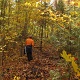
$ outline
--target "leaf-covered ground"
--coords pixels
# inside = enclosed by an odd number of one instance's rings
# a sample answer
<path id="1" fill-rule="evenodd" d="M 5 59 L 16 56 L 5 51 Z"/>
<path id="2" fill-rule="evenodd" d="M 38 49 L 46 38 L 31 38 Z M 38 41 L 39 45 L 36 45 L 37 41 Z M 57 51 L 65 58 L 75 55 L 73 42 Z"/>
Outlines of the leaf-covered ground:
<path id="1" fill-rule="evenodd" d="M 70 67 L 68 66 L 64 59 L 60 59 L 59 57 L 59 53 L 58 55 L 56 51 L 53 52 L 53 53 L 49 51 L 51 49 L 41 52 L 37 49 L 34 50 L 33 51 L 33 60 L 30 62 L 27 61 L 27 56 L 23 54 L 23 55 L 24 56 L 20 57 L 17 55 L 13 55 L 12 57 L 6 56 L 5 57 L 3 61 L 3 70 L 2 70 L 3 72 L 2 77 L 3 75 L 3 80 L 14 80 L 14 78 L 15 76 L 20 77 L 20 80 L 74 80 L 73 76 L 75 75 L 72 75 Z"/>

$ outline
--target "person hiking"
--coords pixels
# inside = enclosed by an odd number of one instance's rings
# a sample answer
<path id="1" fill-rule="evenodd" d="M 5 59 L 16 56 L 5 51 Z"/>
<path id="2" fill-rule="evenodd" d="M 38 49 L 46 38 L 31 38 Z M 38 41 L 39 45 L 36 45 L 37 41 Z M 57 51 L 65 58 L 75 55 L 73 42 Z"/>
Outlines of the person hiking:
<path id="1" fill-rule="evenodd" d="M 32 36 L 29 36 L 26 40 L 26 44 L 25 42 L 26 46 L 26 48 L 25 46 L 26 50 L 28 61 L 31 61 L 33 59 L 32 54 L 32 48 L 34 45 L 34 39 L 33 41 Z"/>

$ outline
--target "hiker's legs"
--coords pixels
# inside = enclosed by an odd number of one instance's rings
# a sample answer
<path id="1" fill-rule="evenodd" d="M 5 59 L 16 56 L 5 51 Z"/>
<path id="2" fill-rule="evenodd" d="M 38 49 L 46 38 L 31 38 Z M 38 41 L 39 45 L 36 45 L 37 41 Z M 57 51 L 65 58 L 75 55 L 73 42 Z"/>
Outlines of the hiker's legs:
<path id="1" fill-rule="evenodd" d="M 32 54 L 32 47 L 27 47 L 27 55 L 28 61 L 29 61 L 33 59 Z"/>

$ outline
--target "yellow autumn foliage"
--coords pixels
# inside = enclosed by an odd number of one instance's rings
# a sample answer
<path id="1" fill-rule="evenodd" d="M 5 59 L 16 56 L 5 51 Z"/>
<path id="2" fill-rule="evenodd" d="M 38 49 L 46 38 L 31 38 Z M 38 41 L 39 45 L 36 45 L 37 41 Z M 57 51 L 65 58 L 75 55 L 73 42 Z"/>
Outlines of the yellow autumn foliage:
<path id="1" fill-rule="evenodd" d="M 61 55 L 66 61 L 71 62 L 73 68 L 75 73 L 77 73 L 76 76 L 80 77 L 80 69 L 74 60 L 76 59 L 70 54 L 67 54 L 65 50 L 64 49 Z M 80 79 L 79 78 L 79 80 L 80 80 Z"/>
<path id="2" fill-rule="evenodd" d="M 61 52 L 64 53 L 60 55 L 67 61 L 71 61 L 70 56 L 71 55 L 68 56 L 66 52 L 66 51 Z"/>
<path id="3" fill-rule="evenodd" d="M 27 2 L 26 1 L 25 6 L 31 6 L 31 4 Z"/>
<path id="4" fill-rule="evenodd" d="M 71 14 L 69 15 L 74 16 L 78 16 L 78 13 L 75 11 L 73 11 L 69 13 Z"/>
<path id="5" fill-rule="evenodd" d="M 20 77 L 16 76 L 14 76 L 13 80 L 20 80 Z"/>

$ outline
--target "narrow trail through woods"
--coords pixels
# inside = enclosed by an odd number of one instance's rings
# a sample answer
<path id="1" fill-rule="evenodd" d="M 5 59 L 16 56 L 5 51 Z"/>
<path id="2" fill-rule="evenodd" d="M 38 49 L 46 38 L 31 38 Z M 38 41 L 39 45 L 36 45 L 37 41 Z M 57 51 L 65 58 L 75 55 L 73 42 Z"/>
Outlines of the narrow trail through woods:
<path id="1" fill-rule="evenodd" d="M 24 55 L 21 57 L 16 56 L 13 60 L 13 58 L 5 58 L 5 60 L 3 62 L 3 80 L 13 80 L 14 76 L 19 76 L 20 78 L 20 80 L 48 80 L 48 79 L 51 80 L 49 77 L 51 77 L 50 76 L 50 70 L 53 70 L 61 73 L 59 74 L 62 75 L 64 71 L 64 73 L 65 73 L 67 69 L 65 65 L 61 64 L 60 65 L 61 61 L 59 57 L 54 57 L 54 54 L 49 53 L 47 52 L 43 52 L 43 53 L 39 51 L 33 51 L 33 60 L 29 62 L 28 63 L 27 57 L 28 56 Z"/>

